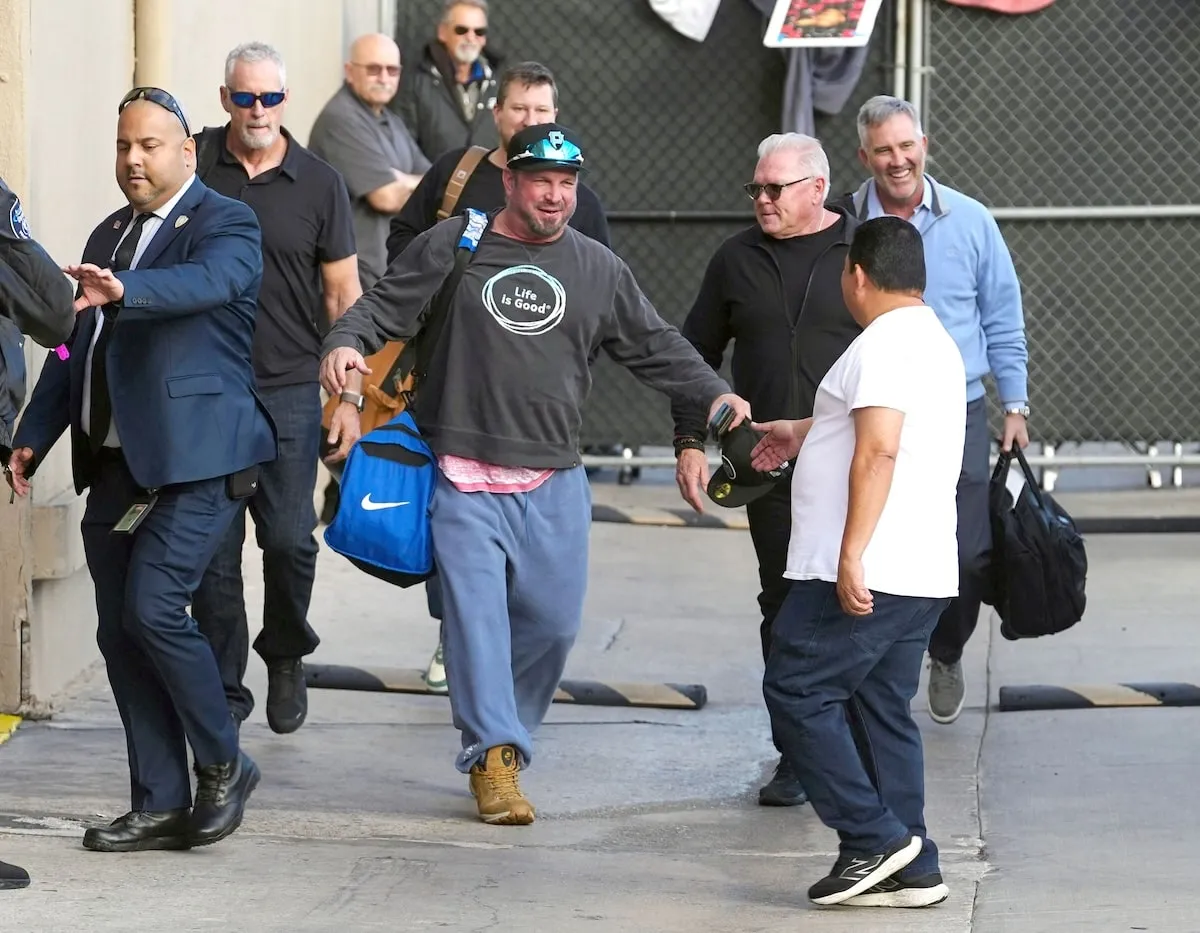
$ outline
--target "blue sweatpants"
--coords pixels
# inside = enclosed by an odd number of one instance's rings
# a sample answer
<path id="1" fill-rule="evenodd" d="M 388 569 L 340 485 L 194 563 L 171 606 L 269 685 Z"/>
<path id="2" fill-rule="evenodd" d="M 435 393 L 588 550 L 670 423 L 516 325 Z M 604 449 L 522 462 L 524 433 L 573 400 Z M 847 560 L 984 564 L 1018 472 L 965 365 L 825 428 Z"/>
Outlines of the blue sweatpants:
<path id="1" fill-rule="evenodd" d="M 444 652 L 454 724 L 461 732 L 463 750 L 455 762 L 464 774 L 494 746 L 513 745 L 526 766 L 532 759 L 532 736 L 548 711 L 581 623 L 587 576 L 591 505 L 590 485 L 583 467 L 555 471 L 542 485 L 527 493 L 461 492 L 440 473 L 430 512 L 434 553 L 444 602 Z"/>

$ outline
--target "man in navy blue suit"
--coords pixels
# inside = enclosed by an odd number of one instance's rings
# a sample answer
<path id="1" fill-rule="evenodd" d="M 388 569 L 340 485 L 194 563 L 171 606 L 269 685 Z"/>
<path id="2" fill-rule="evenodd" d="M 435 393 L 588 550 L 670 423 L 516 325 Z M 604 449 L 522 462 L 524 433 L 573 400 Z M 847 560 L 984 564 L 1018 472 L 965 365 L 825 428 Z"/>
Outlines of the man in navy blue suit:
<path id="1" fill-rule="evenodd" d="M 186 609 L 242 498 L 254 493 L 258 465 L 276 457 L 276 431 L 255 391 L 251 351 L 262 266 L 260 228 L 250 207 L 212 191 L 195 177 L 195 146 L 181 108 L 171 95 L 157 88 L 137 88 L 119 106 L 116 179 L 130 204 L 103 220 L 87 242 L 82 263 L 64 270 L 79 283 L 69 359 L 50 354 L 14 438 L 9 477 L 16 492 L 26 494 L 34 471 L 58 438 L 69 428 L 76 490 L 90 488 L 82 528 L 86 559 L 95 584 L 99 644 L 126 734 L 131 782 L 131 811 L 109 825 L 86 830 L 83 846 L 102 851 L 187 848 L 216 842 L 236 831 L 260 771 L 241 750 L 213 652 Z M 197 776 L 194 806 L 188 762 L 190 744 Z"/>

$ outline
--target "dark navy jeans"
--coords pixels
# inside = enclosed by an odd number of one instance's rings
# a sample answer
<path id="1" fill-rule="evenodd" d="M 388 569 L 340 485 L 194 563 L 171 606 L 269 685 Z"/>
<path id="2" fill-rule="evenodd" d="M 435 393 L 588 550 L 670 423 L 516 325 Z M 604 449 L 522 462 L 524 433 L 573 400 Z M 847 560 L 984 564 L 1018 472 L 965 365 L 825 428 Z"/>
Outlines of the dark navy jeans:
<path id="1" fill-rule="evenodd" d="M 914 834 L 926 840 L 923 852 L 904 872 L 906 876 L 938 871 L 937 845 L 927 838 L 924 819 L 924 767 L 921 735 L 910 711 L 910 701 L 917 691 L 924 654 L 932 631 L 949 600 L 898 596 L 874 592 L 874 612 L 864 617 L 847 616 L 841 609 L 833 582 L 794 581 L 773 626 L 773 643 L 764 681 L 764 693 L 774 731 L 821 821 L 840 834 L 842 855 L 878 854 L 900 839 Z"/>
<path id="2" fill-rule="evenodd" d="M 256 540 L 263 553 L 264 600 L 262 629 L 253 646 L 264 662 L 300 658 L 313 652 L 320 641 L 307 619 L 319 548 L 313 533 L 318 522 L 313 503 L 319 453 L 322 406 L 317 383 L 258 389 L 278 432 L 278 457 L 263 465 L 258 491 L 241 505 L 193 598 L 193 616 L 215 653 L 231 711 L 241 721 L 253 710 L 254 698 L 243 682 L 248 660 L 249 641 L 242 569 L 247 507 L 254 521 Z"/>

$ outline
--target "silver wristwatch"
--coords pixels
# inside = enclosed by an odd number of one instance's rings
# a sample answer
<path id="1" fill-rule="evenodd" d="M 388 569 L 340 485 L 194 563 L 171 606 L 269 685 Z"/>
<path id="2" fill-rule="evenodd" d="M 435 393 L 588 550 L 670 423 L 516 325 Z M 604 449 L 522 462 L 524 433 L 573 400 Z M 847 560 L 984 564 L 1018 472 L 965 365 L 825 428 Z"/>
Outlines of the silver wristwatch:
<path id="1" fill-rule="evenodd" d="M 340 396 L 340 401 L 352 404 L 361 415 L 365 404 L 365 397 L 361 394 L 348 390 L 344 390 Z"/>
<path id="2" fill-rule="evenodd" d="M 1018 414 L 1028 419 L 1030 415 L 1030 409 L 1028 405 L 1022 405 L 1020 406 L 1009 406 L 1004 409 L 1004 414 Z"/>

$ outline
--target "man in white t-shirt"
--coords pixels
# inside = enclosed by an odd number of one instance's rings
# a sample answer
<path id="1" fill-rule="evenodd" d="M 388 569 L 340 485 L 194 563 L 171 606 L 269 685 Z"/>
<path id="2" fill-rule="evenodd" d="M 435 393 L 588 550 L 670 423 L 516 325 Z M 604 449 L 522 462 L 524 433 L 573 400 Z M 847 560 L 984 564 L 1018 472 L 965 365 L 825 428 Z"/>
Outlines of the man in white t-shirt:
<path id="1" fill-rule="evenodd" d="M 855 232 L 841 280 L 847 307 L 864 329 L 825 376 L 818 390 L 812 419 L 754 425 L 767 434 L 755 448 L 751 465 L 764 471 L 796 456 L 792 487 L 792 530 L 785 576 L 794 581 L 776 621 L 763 688 L 773 727 L 822 821 L 840 834 L 840 853 L 830 874 L 809 889 L 809 899 L 818 904 L 913 907 L 940 903 L 949 893 L 940 876 L 937 846 L 925 836 L 923 742 L 909 709 L 931 632 L 958 586 L 956 489 L 964 444 L 965 372 L 960 350 L 922 297 L 926 279 L 922 237 L 913 225 L 894 216 L 864 222 Z"/>

